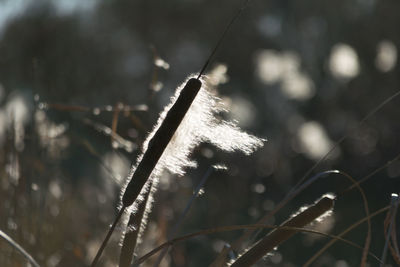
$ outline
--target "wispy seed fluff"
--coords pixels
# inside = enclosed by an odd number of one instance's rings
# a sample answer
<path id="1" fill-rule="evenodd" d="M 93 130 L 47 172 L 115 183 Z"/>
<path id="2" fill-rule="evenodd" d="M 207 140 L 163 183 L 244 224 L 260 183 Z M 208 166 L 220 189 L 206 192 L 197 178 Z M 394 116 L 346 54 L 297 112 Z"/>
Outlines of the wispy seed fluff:
<path id="1" fill-rule="evenodd" d="M 196 167 L 196 162 L 189 158 L 193 149 L 201 143 L 206 142 L 214 145 L 221 150 L 229 152 L 240 151 L 248 155 L 263 146 L 264 140 L 244 132 L 237 126 L 235 122 L 225 121 L 218 116 L 221 112 L 226 112 L 220 98 L 216 96 L 213 89 L 220 83 L 226 80 L 225 74 L 226 70 L 226 66 L 220 65 L 214 69 L 209 76 L 201 79 L 202 87 L 161 157 L 147 182 L 143 188 L 139 197 L 132 206 L 131 211 L 135 212 L 141 200 L 142 202 L 149 189 L 152 195 L 157 187 L 158 180 L 162 173 L 165 169 L 180 176 L 184 175 L 187 167 Z M 160 126 L 169 110 L 174 104 L 187 81 L 196 75 L 192 75 L 181 85 L 176 90 L 175 94 L 171 99 L 171 101 L 160 115 L 156 125 L 143 144 L 142 154 L 136 162 L 140 162 L 147 148 L 149 142 Z M 147 205 L 145 217 L 147 216 L 153 200 L 150 195 Z M 131 178 L 136 166 L 132 168 L 126 183 L 127 184 Z M 126 190 L 124 186 L 122 193 Z M 140 226 L 141 230 L 145 227 Z"/>

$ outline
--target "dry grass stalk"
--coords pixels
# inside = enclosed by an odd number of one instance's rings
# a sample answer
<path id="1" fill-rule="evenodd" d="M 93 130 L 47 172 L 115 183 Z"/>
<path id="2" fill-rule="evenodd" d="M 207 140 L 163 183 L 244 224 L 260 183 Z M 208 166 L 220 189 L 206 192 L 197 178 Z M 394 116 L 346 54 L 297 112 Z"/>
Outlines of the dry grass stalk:
<path id="1" fill-rule="evenodd" d="M 392 194 L 391 199 L 391 207 L 387 214 L 387 215 L 384 221 L 384 230 L 386 242 L 383 250 L 381 259 L 382 261 L 380 266 L 382 267 L 385 265 L 388 246 L 392 255 L 392 256 L 396 263 L 400 265 L 399 255 L 399 251 L 397 243 L 396 233 L 395 220 L 399 203 L 399 198 L 398 194 Z"/>

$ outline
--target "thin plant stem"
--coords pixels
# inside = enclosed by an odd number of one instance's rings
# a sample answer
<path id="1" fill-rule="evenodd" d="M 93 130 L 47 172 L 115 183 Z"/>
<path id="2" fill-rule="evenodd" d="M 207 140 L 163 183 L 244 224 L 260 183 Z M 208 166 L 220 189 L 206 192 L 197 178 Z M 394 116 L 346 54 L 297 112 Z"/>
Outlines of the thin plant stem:
<path id="1" fill-rule="evenodd" d="M 340 233 L 337 237 L 341 238 L 348 233 L 366 221 L 390 209 L 390 206 L 386 206 L 376 211 L 354 223 L 349 227 Z M 338 240 L 341 240 L 339 239 L 332 239 L 322 248 L 311 257 L 303 266 L 303 267 L 307 267 L 311 265 L 316 259 Z M 370 255 L 371 255 L 369 251 L 368 253 Z"/>
<path id="2" fill-rule="evenodd" d="M 214 48 L 208 58 L 198 75 L 197 79 L 198 79 L 202 76 L 209 64 L 212 59 L 212 58 L 218 49 L 225 37 L 225 36 L 233 24 L 235 22 L 242 12 L 246 7 L 250 0 L 246 0 L 244 3 L 233 18 L 231 20 L 228 24 Z"/>
<path id="3" fill-rule="evenodd" d="M 400 90 L 386 99 L 377 106 L 370 112 L 352 129 L 348 133 L 344 135 L 337 141 L 335 143 L 331 149 L 310 168 L 301 178 L 293 188 L 289 191 L 281 202 L 279 202 L 275 208 L 258 221 L 260 223 L 268 221 L 271 217 L 289 202 L 294 196 L 298 194 L 298 188 L 305 180 L 322 162 L 326 160 L 331 153 L 356 129 L 357 129 L 367 121 L 371 117 L 383 108 L 387 104 L 400 95 Z M 231 250 L 239 250 L 242 244 L 254 231 L 245 231 L 245 233 L 235 242 L 231 248 Z M 367 179 L 370 177 L 364 177 Z M 352 189 L 353 187 L 356 185 L 352 185 Z M 220 255 L 223 257 L 225 255 Z M 397 156 L 400 157 L 400 155 Z"/>
<path id="4" fill-rule="evenodd" d="M 336 170 L 331 170 L 329 171 L 325 171 L 317 174 L 312 177 L 299 187 L 286 196 L 276 207 L 257 222 L 258 223 L 264 223 L 267 221 L 285 205 L 302 191 L 310 185 L 320 178 L 324 177 L 327 175 L 340 172 Z M 343 195 L 363 183 L 369 179 L 374 175 L 378 173 L 394 163 L 400 159 L 400 153 L 383 165 L 379 167 L 372 172 L 362 178 L 344 190 L 339 193 L 338 192 L 338 196 Z M 255 230 L 247 230 L 231 247 L 226 250 L 222 251 L 215 261 L 217 261 L 222 258 L 226 257 L 228 252 L 234 250 L 239 250 L 241 245 Z"/>
<path id="5" fill-rule="evenodd" d="M 383 170 L 392 164 L 400 159 L 400 153 L 398 153 L 395 157 L 390 160 L 383 165 L 379 167 L 361 179 L 354 184 L 353 184 L 339 194 L 345 194 L 346 192 L 351 190 L 358 185 L 362 184 L 363 183 L 379 172 Z"/>
<path id="6" fill-rule="evenodd" d="M 28 252 L 21 246 L 9 236 L 7 234 L 0 230 L 0 237 L 5 240 L 5 241 L 19 252 L 35 267 L 40 267 L 40 266 Z"/>
<path id="7" fill-rule="evenodd" d="M 358 189 L 359 190 L 363 200 L 364 209 L 366 214 L 367 222 L 367 234 L 364 247 L 361 261 L 360 266 L 365 267 L 366 265 L 367 256 L 371 241 L 371 221 L 369 217 L 370 214 L 369 209 L 367 198 L 364 191 L 356 181 L 354 178 L 353 178 L 348 174 L 344 172 L 339 172 L 351 181 Z"/>
<path id="8" fill-rule="evenodd" d="M 191 198 L 188 202 L 184 210 L 180 216 L 179 217 L 170 234 L 168 238 L 169 239 L 175 236 L 176 233 L 182 223 L 184 218 L 190 209 L 194 201 L 199 194 L 202 188 L 209 177 L 212 173 L 214 167 L 210 167 L 207 171 L 205 175 L 204 174 L 201 180 L 197 186 L 194 193 Z M 158 267 L 166 253 L 168 252 L 169 248 L 169 246 L 162 251 L 153 267 Z"/>
<path id="9" fill-rule="evenodd" d="M 359 121 L 357 125 L 346 134 L 341 137 L 326 154 L 313 165 L 304 175 L 297 183 L 294 188 L 298 187 L 316 168 L 318 166 L 324 161 L 325 161 L 332 152 L 354 131 L 364 124 L 368 119 L 374 115 L 395 98 L 400 95 L 400 90 L 387 98 L 372 110 L 364 117 L 363 117 L 361 121 Z M 289 194 L 291 193 L 290 191 Z"/>
<path id="10" fill-rule="evenodd" d="M 387 255 L 388 245 L 390 242 L 390 238 L 392 231 L 398 207 L 399 201 L 399 196 L 396 194 L 392 194 L 391 199 L 391 207 L 388 213 L 389 219 L 390 219 L 390 223 L 388 229 L 384 229 L 387 230 L 386 237 L 385 235 L 386 240 L 382 254 L 380 267 L 383 267 L 385 264 Z"/>
<path id="11" fill-rule="evenodd" d="M 91 265 L 91 267 L 95 267 L 98 262 L 101 255 L 107 244 L 107 243 L 111 236 L 115 228 L 119 221 L 119 220 L 124 212 L 126 207 L 121 207 L 121 208 L 116 217 L 106 236 L 101 245 Z"/>

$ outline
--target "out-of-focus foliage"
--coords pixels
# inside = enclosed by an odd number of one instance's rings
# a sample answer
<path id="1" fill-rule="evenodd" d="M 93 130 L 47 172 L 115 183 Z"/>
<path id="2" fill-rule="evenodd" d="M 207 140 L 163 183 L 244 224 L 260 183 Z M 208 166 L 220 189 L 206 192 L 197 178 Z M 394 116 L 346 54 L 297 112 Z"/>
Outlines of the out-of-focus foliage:
<path id="1" fill-rule="evenodd" d="M 199 70 L 229 21 L 242 3 L 229 0 L 165 1 L 56 1 L 2 0 L 0 7 L 0 228 L 25 248 L 42 266 L 88 266 L 116 212 L 121 178 L 126 176 L 143 140 L 176 87 L 191 73 Z M 225 154 L 206 144 L 192 153 L 199 166 L 180 178 L 167 174 L 161 178 L 160 188 L 139 255 L 164 241 L 199 181 L 212 165 L 223 162 L 230 170 L 211 174 L 204 192 L 195 202 L 178 234 L 224 225 L 254 223 L 284 197 L 306 171 L 331 148 L 336 141 L 351 131 L 350 135 L 315 172 L 333 168 L 343 170 L 358 180 L 400 153 L 399 99 L 394 99 L 358 129 L 354 130 L 360 120 L 385 99 L 400 89 L 398 56 L 400 16 L 400 3 L 394 0 L 298 1 L 252 0 L 229 32 L 214 60 L 228 65 L 229 81 L 219 88 L 232 118 L 249 131 L 268 140 L 263 149 L 248 158 L 238 153 Z M 167 266 L 205 266 L 212 262 L 225 242 L 233 242 L 240 233 L 234 232 L 198 238 L 175 245 L 163 263 Z M 259 266 L 297 266 L 305 262 L 326 240 L 309 235 L 299 235 L 279 248 L 275 255 L 264 260 Z M 363 185 L 373 211 L 388 204 L 391 193 L 399 188 L 400 163 L 396 162 Z M 322 230 L 338 232 L 364 215 L 360 195 L 355 191 L 342 196 L 338 201 L 333 215 Z M 340 191 L 348 185 L 343 178 L 329 177 L 307 190 L 278 213 L 271 223 L 279 223 L 305 203 L 309 203 L 328 191 Z M 319 265 L 340 266 L 357 266 L 361 252 L 342 243 L 332 248 L 319 259 Z M 25 261 L 14 251 L 0 240 L 0 266 L 17 266 Z M 119 255 L 118 242 L 121 229 L 117 230 L 102 259 L 103 266 L 115 266 Z M 380 255 L 383 248 L 383 216 L 374 220 L 371 252 Z M 366 236 L 363 227 L 346 237 L 361 245 Z"/>

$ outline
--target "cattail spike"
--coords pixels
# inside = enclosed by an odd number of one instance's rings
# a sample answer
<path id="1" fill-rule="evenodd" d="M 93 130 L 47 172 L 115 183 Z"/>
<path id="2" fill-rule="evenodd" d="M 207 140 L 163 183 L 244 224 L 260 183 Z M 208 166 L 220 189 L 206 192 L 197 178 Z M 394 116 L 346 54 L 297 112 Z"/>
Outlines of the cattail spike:
<path id="1" fill-rule="evenodd" d="M 202 83 L 199 79 L 191 78 L 182 90 L 177 100 L 168 112 L 163 122 L 149 143 L 147 149 L 135 171 L 132 178 L 127 186 L 122 198 L 122 203 L 124 207 L 128 207 L 133 204 L 133 203 L 139 195 L 141 191 L 161 156 L 175 132 L 201 87 Z"/>

